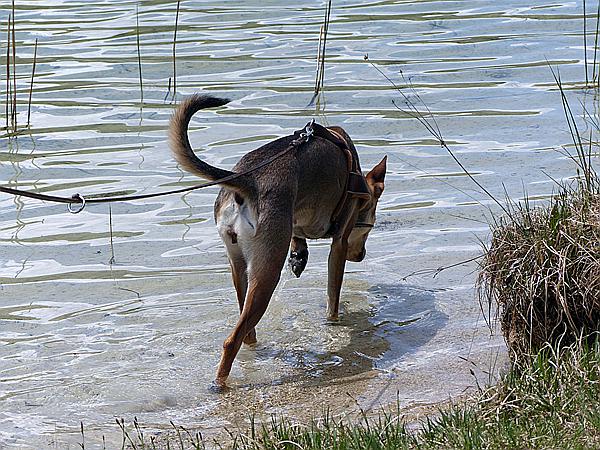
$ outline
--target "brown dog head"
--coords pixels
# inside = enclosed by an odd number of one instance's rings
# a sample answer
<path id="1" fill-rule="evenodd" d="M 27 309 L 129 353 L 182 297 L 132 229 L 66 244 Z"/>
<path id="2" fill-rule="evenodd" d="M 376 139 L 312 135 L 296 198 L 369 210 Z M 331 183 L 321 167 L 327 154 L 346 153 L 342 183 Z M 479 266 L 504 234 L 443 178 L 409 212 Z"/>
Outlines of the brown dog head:
<path id="1" fill-rule="evenodd" d="M 387 156 L 385 156 L 365 177 L 370 193 L 370 198 L 366 200 L 360 211 L 356 222 L 359 224 L 363 223 L 371 225 L 375 223 L 376 209 L 378 201 L 382 194 L 384 189 L 384 182 L 386 171 Z M 357 226 L 352 230 L 348 240 L 348 247 L 346 259 L 353 262 L 359 262 L 363 260 L 366 254 L 366 241 L 370 232 L 373 227 L 367 226 Z"/>

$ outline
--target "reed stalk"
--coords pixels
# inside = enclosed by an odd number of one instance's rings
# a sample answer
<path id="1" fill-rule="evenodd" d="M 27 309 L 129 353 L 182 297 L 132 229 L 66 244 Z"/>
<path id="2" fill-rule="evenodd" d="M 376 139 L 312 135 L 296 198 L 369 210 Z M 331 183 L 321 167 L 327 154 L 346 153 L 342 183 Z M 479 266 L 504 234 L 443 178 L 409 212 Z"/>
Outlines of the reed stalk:
<path id="1" fill-rule="evenodd" d="M 8 18 L 7 33 L 7 43 L 6 66 L 6 127 L 7 133 L 9 129 L 9 124 L 12 113 L 10 110 L 11 100 L 12 96 L 10 91 L 11 89 L 10 78 L 11 80 L 10 71 L 10 52 L 11 42 L 10 35 L 12 15 L 10 13 Z"/>
<path id="2" fill-rule="evenodd" d="M 141 49 L 140 40 L 139 17 L 139 5 L 136 4 L 136 43 L 137 47 L 138 67 L 139 78 L 140 96 L 140 106 L 144 103 L 143 87 L 143 76 L 142 72 Z"/>
<path id="3" fill-rule="evenodd" d="M 176 73 L 176 46 L 177 38 L 178 24 L 180 9 L 180 0 L 178 0 L 177 3 L 175 23 L 174 30 L 173 42 L 172 51 L 173 73 L 173 78 L 172 76 L 173 84 L 173 100 L 175 100 L 176 92 L 177 88 Z"/>
<path id="4" fill-rule="evenodd" d="M 111 203 L 108 203 L 109 211 L 109 228 L 110 244 L 111 256 L 109 260 L 109 265 L 112 266 L 115 262 L 115 256 L 113 240 L 113 227 L 112 212 Z"/>
<path id="5" fill-rule="evenodd" d="M 169 77 L 168 82 L 167 92 L 163 100 L 165 103 L 168 98 L 170 94 L 171 91 L 172 77 Z"/>
<path id="6" fill-rule="evenodd" d="M 12 124 L 13 132 L 16 132 L 18 127 L 17 120 L 17 94 L 16 71 L 16 46 L 15 25 L 16 21 L 15 12 L 15 4 L 14 0 L 13 0 L 12 5 L 12 65 L 13 87 L 13 92 L 12 120 Z"/>
<path id="7" fill-rule="evenodd" d="M 35 71 L 36 67 L 37 53 L 38 40 L 36 37 L 34 48 L 34 53 L 32 67 L 32 72 L 31 77 L 29 94 L 28 103 L 27 125 L 28 129 L 30 127 L 31 107 L 32 100 L 32 96 L 34 81 Z"/>
<path id="8" fill-rule="evenodd" d="M 81 450 L 85 450 L 85 441 L 84 426 L 83 421 L 80 421 L 80 429 L 81 439 L 81 443 L 79 443 Z"/>
<path id="9" fill-rule="evenodd" d="M 318 94 L 319 90 L 320 82 L 321 56 L 323 36 L 324 30 L 324 26 L 322 25 L 319 30 L 318 50 L 316 57 L 316 70 L 315 75 L 314 94 Z"/>
<path id="10" fill-rule="evenodd" d="M 317 96 L 324 87 L 325 59 L 326 55 L 326 48 L 329 24 L 330 23 L 330 19 L 332 0 L 329 0 L 327 7 L 325 11 L 324 22 L 320 30 L 318 52 L 318 56 L 317 60 L 318 64 L 317 72 L 315 81 L 314 94 L 313 98 Z"/>
<path id="11" fill-rule="evenodd" d="M 586 4 L 586 0 L 583 0 L 583 39 L 584 55 L 585 77 L 585 83 L 587 87 L 589 83 L 588 76 L 588 69 L 587 46 L 587 23 Z"/>
<path id="12" fill-rule="evenodd" d="M 594 48 L 593 71 L 592 83 L 598 82 L 597 65 L 597 57 L 598 43 L 598 39 L 600 31 L 600 2 L 599 0 L 596 18 L 596 26 L 595 33 Z"/>

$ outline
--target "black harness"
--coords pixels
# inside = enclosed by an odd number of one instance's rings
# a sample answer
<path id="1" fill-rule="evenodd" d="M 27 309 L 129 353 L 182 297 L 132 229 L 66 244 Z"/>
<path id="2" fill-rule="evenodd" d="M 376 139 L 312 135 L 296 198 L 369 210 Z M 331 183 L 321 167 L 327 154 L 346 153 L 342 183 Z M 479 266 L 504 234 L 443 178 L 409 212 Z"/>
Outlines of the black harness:
<path id="1" fill-rule="evenodd" d="M 346 158 L 347 164 L 348 175 L 346 188 L 335 209 L 332 215 L 330 228 L 327 233 L 328 236 L 334 235 L 339 229 L 340 225 L 339 221 L 349 199 L 360 198 L 366 200 L 370 200 L 371 196 L 367 183 L 359 165 L 357 152 L 352 149 L 343 136 L 335 131 L 322 126 L 316 123 L 306 125 L 312 128 L 312 135 L 319 137 L 335 144 L 344 154 Z M 375 224 L 364 222 L 356 222 L 353 227 L 359 227 L 372 228 Z"/>

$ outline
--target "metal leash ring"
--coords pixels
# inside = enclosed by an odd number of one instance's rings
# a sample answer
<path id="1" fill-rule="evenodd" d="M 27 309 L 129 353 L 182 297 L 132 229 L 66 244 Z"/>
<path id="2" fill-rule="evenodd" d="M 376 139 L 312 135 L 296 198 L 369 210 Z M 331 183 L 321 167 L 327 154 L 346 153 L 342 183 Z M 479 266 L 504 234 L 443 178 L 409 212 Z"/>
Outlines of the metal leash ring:
<path id="1" fill-rule="evenodd" d="M 68 208 L 69 212 L 73 214 L 77 214 L 81 212 L 85 208 L 86 204 L 86 201 L 84 197 L 78 193 L 77 193 L 73 195 L 72 195 L 71 199 L 75 200 L 73 201 L 80 200 L 75 203 L 79 203 L 82 205 L 77 209 L 73 209 L 72 205 L 74 204 L 72 203 L 68 203 Z"/>

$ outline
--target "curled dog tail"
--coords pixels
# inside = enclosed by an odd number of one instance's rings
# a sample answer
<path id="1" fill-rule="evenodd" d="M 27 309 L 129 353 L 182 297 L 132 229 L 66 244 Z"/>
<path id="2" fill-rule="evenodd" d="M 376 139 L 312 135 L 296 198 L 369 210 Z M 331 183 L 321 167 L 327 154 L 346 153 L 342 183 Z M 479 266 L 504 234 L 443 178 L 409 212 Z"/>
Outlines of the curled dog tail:
<path id="1" fill-rule="evenodd" d="M 170 147 L 176 159 L 183 168 L 189 172 L 197 175 L 212 181 L 235 175 L 235 172 L 233 172 L 213 166 L 205 162 L 198 158 L 191 147 L 188 137 L 188 126 L 193 115 L 199 110 L 214 107 L 221 106 L 228 103 L 229 99 L 219 98 L 204 94 L 194 94 L 183 101 L 176 109 L 170 121 L 169 138 Z M 247 176 L 243 175 L 232 180 L 226 181 L 221 184 L 242 194 L 250 194 L 253 190 L 252 182 Z"/>

